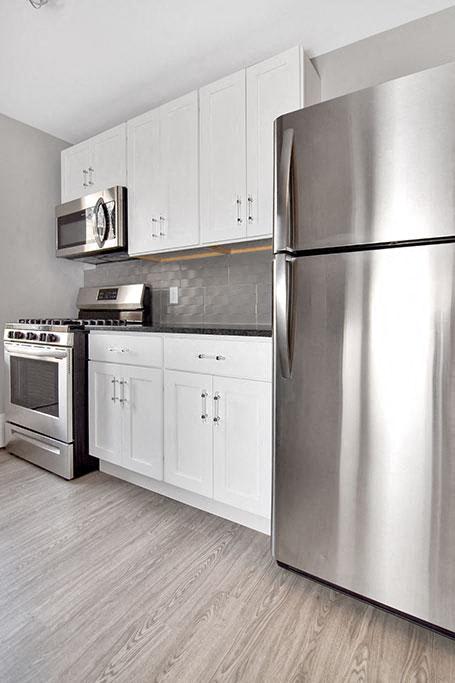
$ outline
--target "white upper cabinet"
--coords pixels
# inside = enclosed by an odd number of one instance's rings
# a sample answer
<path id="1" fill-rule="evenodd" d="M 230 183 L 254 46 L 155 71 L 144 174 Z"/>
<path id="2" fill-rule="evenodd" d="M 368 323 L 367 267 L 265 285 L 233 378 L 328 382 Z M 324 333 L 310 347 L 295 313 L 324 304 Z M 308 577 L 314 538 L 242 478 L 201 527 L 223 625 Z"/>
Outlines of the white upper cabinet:
<path id="1" fill-rule="evenodd" d="M 90 141 L 86 141 L 63 150 L 61 154 L 61 178 L 62 182 L 61 193 L 61 197 L 62 203 L 78 198 L 90 192 L 90 188 L 88 184 L 88 170 L 90 166 Z"/>
<path id="2" fill-rule="evenodd" d="M 129 254 L 134 255 L 157 252 L 196 245 L 199 241 L 198 154 L 198 95 L 196 91 L 128 122 L 128 168 L 129 190 Z"/>
<path id="3" fill-rule="evenodd" d="M 95 192 L 104 190 L 117 185 L 122 186 L 127 186 L 127 162 L 126 139 L 126 124 L 122 124 L 93 138 L 91 142 L 92 148 L 92 152 L 91 165 L 89 169 L 89 178 L 92 182 L 91 190 Z"/>
<path id="4" fill-rule="evenodd" d="M 127 182 L 126 157 L 126 124 L 122 124 L 88 140 L 63 150 L 61 155 L 62 193 L 62 203 L 67 202 L 85 195 L 117 185 L 126 186 Z"/>
<path id="5" fill-rule="evenodd" d="M 208 244 L 238 240 L 246 235 L 246 123 L 245 110 L 246 102 L 245 71 L 242 70 L 205 87 L 200 90 L 200 137 L 201 141 L 200 176 L 201 238 L 202 244 Z"/>
<path id="6" fill-rule="evenodd" d="M 300 108 L 302 103 L 301 49 L 296 47 L 247 69 L 247 222 L 246 237 L 271 236 L 273 223 L 273 192 L 274 120 L 281 115 Z"/>
<path id="7" fill-rule="evenodd" d="M 128 208 L 129 228 L 128 235 L 129 251 L 130 255 L 153 252 L 157 248 L 156 243 L 159 239 L 160 226 L 159 219 L 162 208 L 162 200 L 160 158 L 160 131 L 159 110 L 156 109 L 127 122 L 128 149 Z"/>
<path id="8" fill-rule="evenodd" d="M 160 108 L 160 130 L 163 195 L 162 237 L 160 247 L 166 249 L 191 246 L 199 244 L 199 122 L 198 93 L 195 91 Z"/>

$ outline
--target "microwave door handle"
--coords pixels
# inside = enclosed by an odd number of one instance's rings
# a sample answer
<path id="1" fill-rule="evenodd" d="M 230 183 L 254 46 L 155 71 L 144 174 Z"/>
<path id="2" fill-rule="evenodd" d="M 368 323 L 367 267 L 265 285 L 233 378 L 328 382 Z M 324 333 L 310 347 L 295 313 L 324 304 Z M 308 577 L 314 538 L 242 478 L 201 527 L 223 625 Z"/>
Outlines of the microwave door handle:
<path id="1" fill-rule="evenodd" d="M 275 247 L 275 251 L 280 251 L 292 249 L 292 210 L 291 181 L 292 159 L 294 139 L 294 129 L 285 129 L 282 135 L 280 161 L 277 169 L 276 186 L 276 195 L 275 234 L 276 243 Z"/>
<path id="2" fill-rule="evenodd" d="M 93 213 L 93 233 L 96 243 L 99 248 L 102 248 L 104 245 L 108 236 L 109 228 L 109 217 L 107 207 L 102 196 L 97 201 Z M 104 228 L 100 230 L 98 221 L 98 217 L 100 212 L 102 212 L 104 219 Z"/>
<path id="3" fill-rule="evenodd" d="M 293 258 L 285 254 L 278 254 L 275 258 L 275 323 L 276 345 L 277 353 L 281 371 L 281 376 L 286 379 L 291 378 L 292 366 L 292 345 L 291 341 L 292 327 L 292 275 Z"/>

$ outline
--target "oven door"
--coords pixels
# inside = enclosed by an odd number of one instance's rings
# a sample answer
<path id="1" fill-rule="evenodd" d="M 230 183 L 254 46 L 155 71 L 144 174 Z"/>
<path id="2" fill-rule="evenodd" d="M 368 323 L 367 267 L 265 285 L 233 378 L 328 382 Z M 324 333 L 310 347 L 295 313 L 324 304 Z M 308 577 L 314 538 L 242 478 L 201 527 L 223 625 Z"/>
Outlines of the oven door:
<path id="1" fill-rule="evenodd" d="M 74 258 L 98 254 L 107 251 L 122 250 L 126 248 L 126 189 L 122 187 L 114 187 L 105 191 L 87 195 L 79 199 L 63 204 L 56 209 L 56 254 L 60 257 Z"/>
<path id="2" fill-rule="evenodd" d="M 61 441 L 68 443 L 72 442 L 72 349 L 11 342 L 4 342 L 4 349 L 7 377 L 6 415 L 7 421 Z"/>

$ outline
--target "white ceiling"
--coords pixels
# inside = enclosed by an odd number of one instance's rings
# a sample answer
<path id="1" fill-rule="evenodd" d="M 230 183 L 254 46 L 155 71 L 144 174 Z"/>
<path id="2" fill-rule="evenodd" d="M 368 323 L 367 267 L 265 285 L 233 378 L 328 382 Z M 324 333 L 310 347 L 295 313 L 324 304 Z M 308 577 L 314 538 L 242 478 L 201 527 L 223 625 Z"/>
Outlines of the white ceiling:
<path id="1" fill-rule="evenodd" d="M 302 43 L 313 57 L 363 38 L 454 5 L 452 0 L 127 0 L 51 0 L 40 10 L 34 10 L 26 0 L 0 0 L 0 112 L 51 133 L 67 141 L 78 141 L 246 65 L 259 61 L 297 43 Z"/>

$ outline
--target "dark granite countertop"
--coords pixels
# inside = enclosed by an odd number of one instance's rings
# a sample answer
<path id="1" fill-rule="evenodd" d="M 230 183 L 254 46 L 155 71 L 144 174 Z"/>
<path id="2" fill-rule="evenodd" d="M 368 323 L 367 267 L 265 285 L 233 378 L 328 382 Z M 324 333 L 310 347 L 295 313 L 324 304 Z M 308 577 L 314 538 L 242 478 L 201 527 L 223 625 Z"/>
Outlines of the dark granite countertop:
<path id="1" fill-rule="evenodd" d="M 118 326 L 87 326 L 86 329 L 93 331 L 95 330 L 105 332 L 133 332 L 191 334 L 224 335 L 259 337 L 272 337 L 272 330 L 270 326 L 259 325 L 255 326 L 210 324 L 194 324 L 157 324 L 149 326 L 134 325 Z"/>

